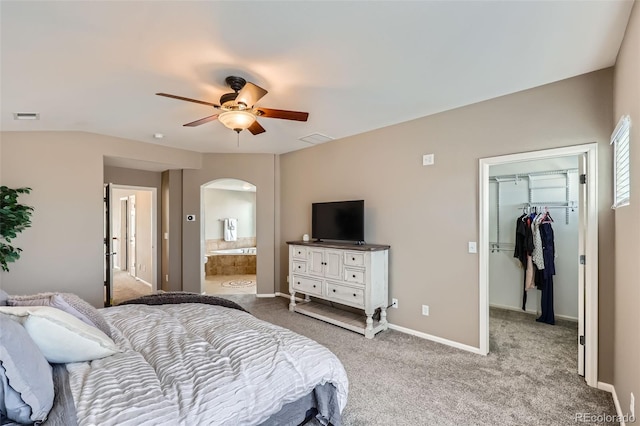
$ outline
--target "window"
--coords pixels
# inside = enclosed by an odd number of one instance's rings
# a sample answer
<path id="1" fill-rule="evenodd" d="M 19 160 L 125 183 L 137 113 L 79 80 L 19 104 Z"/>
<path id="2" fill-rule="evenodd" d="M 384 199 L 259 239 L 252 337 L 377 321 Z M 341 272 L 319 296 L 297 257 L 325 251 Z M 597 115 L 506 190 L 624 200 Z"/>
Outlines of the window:
<path id="1" fill-rule="evenodd" d="M 611 137 L 611 143 L 614 148 L 614 203 L 612 208 L 616 208 L 629 205 L 630 195 L 630 116 L 622 116 Z"/>

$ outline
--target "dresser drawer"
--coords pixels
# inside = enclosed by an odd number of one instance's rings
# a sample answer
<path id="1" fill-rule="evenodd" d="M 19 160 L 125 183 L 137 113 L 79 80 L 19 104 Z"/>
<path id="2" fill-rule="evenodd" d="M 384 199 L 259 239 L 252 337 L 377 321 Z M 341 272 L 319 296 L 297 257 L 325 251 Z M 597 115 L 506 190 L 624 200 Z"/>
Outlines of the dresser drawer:
<path id="1" fill-rule="evenodd" d="M 365 254 L 363 253 L 349 252 L 345 253 L 345 259 L 344 261 L 345 265 L 350 266 L 364 266 L 365 260 Z"/>
<path id="2" fill-rule="evenodd" d="M 309 278 L 293 275 L 293 281 L 292 285 L 295 291 L 298 291 L 306 294 L 322 296 L 322 284 L 321 280 L 317 280 Z"/>
<path id="3" fill-rule="evenodd" d="M 295 259 L 299 259 L 306 260 L 307 258 L 307 251 L 305 247 L 297 246 L 293 246 L 292 253 L 293 258 Z"/>
<path id="4" fill-rule="evenodd" d="M 349 268 L 345 268 L 344 271 L 344 280 L 348 282 L 356 283 L 360 284 L 364 284 L 365 280 L 365 275 L 364 270 Z"/>
<path id="5" fill-rule="evenodd" d="M 339 303 L 343 303 L 351 306 L 360 307 L 364 307 L 364 289 L 347 286 L 329 282 L 326 284 L 327 288 L 327 295 L 328 299 L 333 300 Z"/>
<path id="6" fill-rule="evenodd" d="M 307 271 L 307 264 L 306 262 L 294 261 L 292 263 L 294 273 L 306 273 Z"/>

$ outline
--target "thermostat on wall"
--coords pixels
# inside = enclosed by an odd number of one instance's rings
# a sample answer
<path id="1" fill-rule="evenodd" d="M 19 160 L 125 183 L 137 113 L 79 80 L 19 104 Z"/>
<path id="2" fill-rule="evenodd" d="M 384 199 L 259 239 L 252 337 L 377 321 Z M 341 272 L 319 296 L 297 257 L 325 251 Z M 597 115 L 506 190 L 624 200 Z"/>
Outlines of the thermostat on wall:
<path id="1" fill-rule="evenodd" d="M 195 221 L 196 219 L 196 215 L 194 214 L 190 214 L 186 215 L 186 221 L 191 222 Z"/>

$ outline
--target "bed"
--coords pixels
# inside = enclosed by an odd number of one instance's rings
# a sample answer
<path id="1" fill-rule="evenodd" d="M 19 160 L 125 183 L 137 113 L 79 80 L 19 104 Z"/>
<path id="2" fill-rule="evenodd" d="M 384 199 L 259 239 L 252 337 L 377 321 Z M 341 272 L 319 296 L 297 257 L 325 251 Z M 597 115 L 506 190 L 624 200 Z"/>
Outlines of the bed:
<path id="1" fill-rule="evenodd" d="M 336 356 L 323 346 L 291 331 L 258 319 L 231 301 L 217 297 L 180 293 L 147 296 L 123 305 L 97 310 L 113 343 L 110 355 L 83 362 L 51 363 L 55 391 L 54 402 L 43 425 L 196 425 L 299 425 L 311 421 L 315 424 L 341 425 L 341 413 L 346 404 L 349 383 L 344 368 Z M 45 314 L 31 307 L 22 307 L 22 312 L 31 309 L 31 313 L 17 315 L 17 307 L 7 317 L 29 318 L 21 323 L 28 331 L 30 318 Z M 6 314 L 10 307 L 0 307 L 0 312 Z"/>

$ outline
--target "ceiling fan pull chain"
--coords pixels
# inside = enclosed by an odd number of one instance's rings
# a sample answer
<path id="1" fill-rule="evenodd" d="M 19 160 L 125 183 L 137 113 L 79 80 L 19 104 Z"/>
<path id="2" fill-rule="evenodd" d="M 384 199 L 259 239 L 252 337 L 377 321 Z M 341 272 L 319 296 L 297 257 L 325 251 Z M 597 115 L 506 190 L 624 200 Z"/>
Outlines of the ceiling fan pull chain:
<path id="1" fill-rule="evenodd" d="M 235 132 L 237 133 L 237 148 L 239 148 L 239 137 L 240 133 L 239 131 Z"/>

